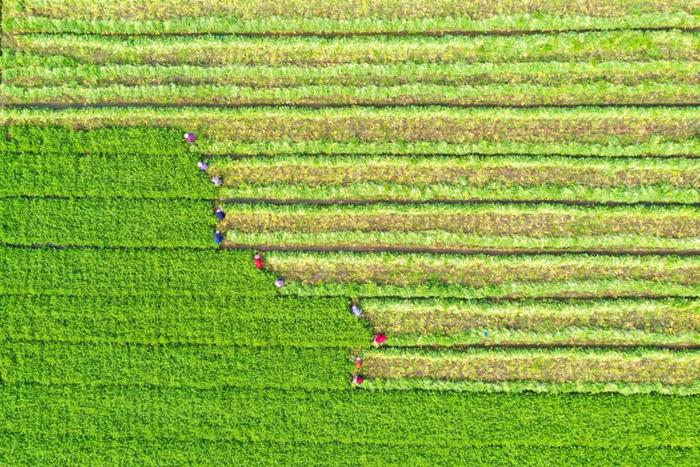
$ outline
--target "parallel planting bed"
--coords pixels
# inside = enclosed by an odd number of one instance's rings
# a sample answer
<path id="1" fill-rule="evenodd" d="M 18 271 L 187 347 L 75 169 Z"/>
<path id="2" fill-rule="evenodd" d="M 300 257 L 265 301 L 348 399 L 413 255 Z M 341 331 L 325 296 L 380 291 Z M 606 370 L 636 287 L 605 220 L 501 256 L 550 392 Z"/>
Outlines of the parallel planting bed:
<path id="1" fill-rule="evenodd" d="M 700 107 L 700 2 L 684 0 L 558 1 L 347 0 L 110 2 L 103 0 L 3 0 L 0 95 L 0 464 L 445 465 L 579 465 L 583 464 L 696 465 L 700 462 Z"/>

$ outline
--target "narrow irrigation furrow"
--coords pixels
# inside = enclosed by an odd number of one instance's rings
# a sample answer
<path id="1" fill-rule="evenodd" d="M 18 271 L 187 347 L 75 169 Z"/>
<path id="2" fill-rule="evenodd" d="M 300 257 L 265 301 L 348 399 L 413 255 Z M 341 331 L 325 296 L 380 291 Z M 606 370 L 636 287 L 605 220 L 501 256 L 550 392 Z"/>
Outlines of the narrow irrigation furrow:
<path id="1" fill-rule="evenodd" d="M 210 66 L 235 65 L 333 65 L 355 63 L 379 64 L 484 62 L 501 63 L 511 62 L 616 61 L 639 62 L 659 60 L 697 61 L 700 57 L 700 39 L 693 33 L 672 30 L 668 31 L 625 31 L 558 34 L 554 35 L 460 37 L 456 36 L 411 38 L 399 37 L 366 37 L 326 39 L 301 37 L 277 39 L 268 37 L 250 38 L 231 36 L 178 37 L 168 36 L 148 38 L 117 38 L 96 36 L 31 34 L 27 35 L 8 35 L 3 46 L 13 50 L 43 55 L 58 55 L 74 59 L 80 63 L 101 64 L 205 65 Z"/>
<path id="2" fill-rule="evenodd" d="M 375 296 L 484 298 L 488 297 L 521 298 L 583 297 L 587 298 L 700 296 L 700 264 L 697 257 L 621 257 L 580 255 L 560 256 L 512 256 L 397 254 L 315 253 L 269 252 L 266 256 L 266 268 L 287 279 L 287 284 L 282 290 L 284 294 L 307 296 L 332 296 L 371 297 Z"/>

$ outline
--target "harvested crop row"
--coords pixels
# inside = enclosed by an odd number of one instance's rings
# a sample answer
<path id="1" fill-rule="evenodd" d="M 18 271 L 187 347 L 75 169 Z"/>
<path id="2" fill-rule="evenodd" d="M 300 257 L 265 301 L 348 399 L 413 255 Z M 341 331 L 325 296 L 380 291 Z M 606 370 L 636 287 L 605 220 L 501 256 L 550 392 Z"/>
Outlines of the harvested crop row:
<path id="1" fill-rule="evenodd" d="M 225 205 L 226 219 L 218 224 L 218 230 L 227 232 L 225 246 L 273 249 L 278 248 L 357 249 L 387 250 L 410 249 L 465 251 L 483 249 L 541 251 L 553 250 L 576 251 L 637 252 L 700 251 L 700 211 L 693 208 L 642 208 L 638 207 L 592 208 L 554 206 L 444 205 L 400 206 L 379 205 L 363 206 L 263 206 L 237 204 Z"/>
<path id="2" fill-rule="evenodd" d="M 0 152 L 7 153 L 82 155 L 128 155 L 182 157 L 190 152 L 193 158 L 212 155 L 279 156 L 286 154 L 324 155 L 335 154 L 376 155 L 387 158 L 391 155 L 429 155 L 435 162 L 447 156 L 468 154 L 519 155 L 541 154 L 545 158 L 563 154 L 586 156 L 599 156 L 615 158 L 633 156 L 677 156 L 692 157 L 700 154 L 700 140 L 688 140 L 681 142 L 668 142 L 655 139 L 622 145 L 611 139 L 606 145 L 575 142 L 555 142 L 525 143 L 505 141 L 482 141 L 464 144 L 452 144 L 437 142 L 384 142 L 380 143 L 353 141 L 338 142 L 328 141 L 295 142 L 281 141 L 250 143 L 233 140 L 212 141 L 202 138 L 194 145 L 186 146 L 182 137 L 196 123 L 203 131 L 207 131 L 206 121 L 218 120 L 221 125 L 228 125 L 244 109 L 226 110 L 204 110 L 142 109 L 125 111 L 118 109 L 70 109 L 59 111 L 6 110 L 0 117 L 5 138 L 0 138 Z M 647 109 L 616 109 L 617 114 L 646 115 L 655 120 L 661 120 L 674 113 L 671 109 L 658 112 Z M 582 109 L 547 109 L 547 114 L 564 119 L 581 115 Z M 513 119 L 518 115 L 527 116 L 539 115 L 540 110 L 526 109 L 515 111 L 501 109 L 493 118 L 508 115 Z M 145 113 L 150 117 L 139 121 L 141 126 L 134 126 L 136 118 Z M 692 121 L 694 117 L 686 112 L 680 121 Z M 693 173 L 694 161 L 681 169 Z M 175 120 L 173 112 L 185 115 L 186 120 Z M 597 114 L 612 115 L 608 109 L 599 109 Z M 572 163 L 572 159 L 560 158 L 563 166 Z M 326 109 L 314 113 L 337 112 L 342 109 Z M 222 113 L 229 116 L 226 122 L 221 123 Z M 480 112 L 474 109 L 462 109 L 461 112 Z M 402 109 L 393 109 L 392 113 L 401 115 Z M 304 165 L 314 160 L 304 156 Z M 423 113 L 426 109 L 415 109 L 414 113 Z M 511 127 L 520 121 L 510 120 Z M 376 109 L 380 114 L 386 110 Z M 670 160 L 661 163 L 671 164 Z"/>
<path id="3" fill-rule="evenodd" d="M 267 174 L 262 173 L 249 179 L 252 184 L 233 185 L 223 188 L 217 193 L 220 199 L 249 199 L 297 202 L 318 202 L 323 203 L 412 201 L 416 202 L 491 201 L 511 201 L 585 203 L 700 203 L 700 188 L 680 188 L 676 186 L 664 184 L 643 186 L 625 186 L 606 188 L 597 188 L 579 185 L 561 185 L 519 186 L 511 184 L 491 183 L 485 186 L 470 186 L 466 180 L 462 183 L 418 184 L 404 184 L 373 182 L 361 182 L 348 185 L 293 185 L 280 183 L 267 185 L 258 184 Z"/>
<path id="4" fill-rule="evenodd" d="M 417 335 L 405 334 L 391 338 L 391 345 L 404 348 L 417 347 L 463 348 L 468 347 L 494 347 L 505 346 L 546 347 L 550 346 L 559 347 L 567 346 L 578 347 L 612 348 L 623 347 L 642 347 L 682 350 L 690 348 L 700 348 L 700 333 L 685 332 L 674 334 L 633 330 L 615 330 L 586 327 L 568 327 L 555 331 L 524 331 L 504 329 L 474 329 L 448 335 L 437 334 Z"/>
<path id="5" fill-rule="evenodd" d="M 696 35 L 679 31 L 626 31 L 612 32 L 573 33 L 552 35 L 421 38 L 344 38 L 331 40 L 316 38 L 286 38 L 282 40 L 267 38 L 213 37 L 193 38 L 189 37 L 123 38 L 73 36 L 67 35 L 10 35 L 3 45 L 13 50 L 45 55 L 58 55 L 72 58 L 82 63 L 101 64 L 204 65 L 217 66 L 238 64 L 259 65 L 327 65 L 353 63 L 384 64 L 417 63 L 505 62 L 580 61 L 643 61 L 666 60 L 692 61 L 700 59 L 700 38 Z"/>
<path id="6" fill-rule="evenodd" d="M 549 301 L 499 302 L 431 300 L 386 300 L 368 299 L 361 302 L 362 308 L 375 330 L 393 336 L 408 334 L 432 334 L 451 335 L 474 329 L 479 331 L 495 329 L 522 331 L 556 331 L 570 327 L 586 327 L 602 329 L 634 331 L 648 331 L 672 334 L 700 331 L 700 300 L 628 300 L 575 302 L 567 301 Z"/>
<path id="7" fill-rule="evenodd" d="M 470 143 L 418 142 L 397 141 L 393 142 L 338 141 L 287 141 L 249 142 L 232 140 L 216 141 L 203 141 L 193 151 L 210 156 L 236 156 L 240 157 L 296 155 L 300 154 L 325 156 L 334 155 L 416 155 L 435 156 L 458 155 L 520 155 L 561 156 L 630 157 L 680 157 L 693 158 L 700 155 L 700 140 L 674 142 L 655 139 L 641 142 L 617 142 L 611 139 L 603 144 L 571 141 L 560 141 L 529 143 L 505 141 L 492 141 L 484 140 Z"/>
<path id="8" fill-rule="evenodd" d="M 7 361 L 12 363 L 6 364 L 0 363 L 5 384 L 42 384 L 117 385 L 163 387 L 181 387 L 205 389 L 216 388 L 233 388 L 346 389 L 351 364 L 339 356 L 343 351 L 336 348 L 307 349 L 287 347 L 250 347 L 165 345 L 156 346 L 120 345 L 79 345 L 78 344 L 23 343 L 0 343 L 0 362 Z"/>
<path id="9" fill-rule="evenodd" d="M 529 298 L 562 297 L 598 297 L 700 296 L 700 263 L 697 258 L 653 257 L 559 256 L 548 257 L 427 255 L 423 254 L 377 254 L 268 252 L 266 256 L 266 267 L 289 281 L 282 292 L 291 295 L 316 296 L 336 295 L 358 297 L 386 296 L 407 297 L 450 297 L 471 298 L 494 297 Z"/>
<path id="10" fill-rule="evenodd" d="M 664 385 L 693 385 L 700 381 L 700 353 L 692 352 L 673 353 L 669 352 L 647 352 L 625 353 L 609 351 L 584 352 L 580 351 L 475 351 L 430 353 L 411 351 L 398 351 L 385 350 L 364 352 L 363 374 L 371 378 L 393 379 L 410 378 L 425 378 L 450 381 L 463 380 L 490 382 L 523 381 L 538 381 L 554 383 L 598 383 L 605 382 L 628 383 L 660 383 Z"/>
<path id="11" fill-rule="evenodd" d="M 302 205 L 262 206 L 235 203 L 226 206 L 231 212 L 218 227 L 244 233 L 273 232 L 298 233 L 360 232 L 394 232 L 413 233 L 441 231 L 445 232 L 489 236 L 528 236 L 534 238 L 546 237 L 634 235 L 665 238 L 688 239 L 700 236 L 700 210 L 688 207 L 600 207 L 504 205 L 471 205 L 461 206 L 433 204 L 429 205 L 311 206 Z"/>
<path id="12" fill-rule="evenodd" d="M 300 432 L 317 447 L 318 443 L 335 442 L 350 444 L 357 450 L 357 439 L 382 439 L 382 446 L 444 446 L 459 452 L 486 445 L 507 447 L 576 445 L 601 448 L 618 447 L 695 446 L 700 398 L 678 398 L 659 396 L 618 397 L 582 394 L 575 397 L 555 397 L 530 394 L 527 398 L 512 394 L 469 394 L 423 391 L 343 391 L 296 391 L 271 389 L 266 391 L 173 389 L 163 388 L 155 390 L 139 387 L 113 387 L 56 386 L 2 384 L 0 388 L 0 423 L 11 432 L 30 436 L 56 436 L 56 426 L 61 426 L 60 436 L 104 439 L 104 432 L 110 432 L 110 440 L 147 439 L 167 439 L 168 443 L 201 440 L 298 442 Z M 433 436 L 436 425 L 440 427 L 440 438 Z M 190 415 L 196 414 L 198 423 L 193 423 Z M 341 419 L 343 430 L 337 429 Z"/>
<path id="13" fill-rule="evenodd" d="M 636 0 L 620 2 L 613 5 L 598 0 L 572 5 L 560 2 L 542 1 L 523 3 L 504 1 L 487 3 L 475 1 L 465 2 L 399 2 L 381 1 L 341 3 L 331 2 L 257 2 L 253 5 L 242 2 L 194 2 L 172 1 L 155 7 L 151 5 L 117 4 L 106 2 L 69 1 L 42 3 L 5 0 L 3 29 L 17 32 L 40 31 L 118 34 L 203 33 L 231 33 L 254 34 L 277 33 L 348 34 L 414 33 L 419 34 L 453 33 L 477 31 L 550 31 L 584 29 L 664 28 L 690 28 L 697 25 L 693 2 L 668 1 L 642 2 Z"/>
<path id="14" fill-rule="evenodd" d="M 172 200 L 95 199 L 6 198 L 0 200 L 0 216 L 3 220 L 0 230 L 0 242 L 5 244 L 22 245 L 48 244 L 66 246 L 136 247 L 177 247 L 208 248 L 214 245 L 211 237 L 215 224 L 211 205 L 208 201 Z"/>
<path id="15" fill-rule="evenodd" d="M 301 185 L 307 187 L 330 185 L 353 185 L 366 182 L 393 183 L 404 185 L 429 185 L 446 183 L 484 187 L 499 184 L 506 186 L 529 186 L 550 185 L 570 188 L 572 185 L 587 186 L 595 188 L 636 187 L 648 187 L 656 185 L 683 188 L 694 188 L 700 184 L 700 162 L 686 159 L 644 160 L 586 160 L 558 157 L 476 157 L 472 156 L 452 157 L 447 156 L 439 157 L 315 157 L 289 156 L 276 158 L 250 158 L 238 160 L 217 159 L 211 165 L 209 173 L 222 177 L 225 188 L 241 185 L 277 185 L 280 189 L 284 185 Z"/>
<path id="16" fill-rule="evenodd" d="M 4 173 L 0 180 L 0 198 L 22 196 L 41 197 L 45 196 L 115 198 L 145 198 L 214 199 L 217 190 L 207 177 L 202 177 L 196 169 L 197 156 L 174 152 L 167 154 L 133 154 L 123 153 L 101 154 L 68 154 L 52 153 L 49 148 L 45 153 L 41 149 L 41 144 L 36 144 L 35 153 L 15 152 L 0 150 L 0 165 Z M 157 219 L 165 220 L 167 216 L 159 215 Z"/>
<path id="17" fill-rule="evenodd" d="M 201 295 L 226 296 L 234 289 L 239 296 L 268 296 L 274 294 L 271 278 L 257 271 L 251 263 L 250 253 L 215 250 L 180 250 L 176 252 L 166 249 L 149 250 L 145 249 L 45 249 L 0 247 L 0 295 L 66 295 L 85 296 L 108 295 L 162 295 L 166 296 L 185 295 Z"/>
<path id="18" fill-rule="evenodd" d="M 390 336 L 390 345 L 400 347 L 425 346 L 455 347 L 474 345 L 492 346 L 506 345 L 647 346 L 700 346 L 700 303 L 696 300 L 654 300 L 576 301 L 502 302 L 427 300 L 386 300 L 368 299 L 361 302 L 362 309 L 375 331 Z"/>
<path id="19" fill-rule="evenodd" d="M 198 85 L 242 86 L 262 89 L 267 88 L 313 86 L 397 86 L 411 84 L 451 85 L 456 86 L 506 84 L 525 84 L 554 86 L 605 83 L 629 86 L 654 83 L 665 84 L 700 84 L 700 62 L 675 61 L 586 63 L 582 62 L 503 63 L 445 64 L 409 64 L 386 65 L 352 64 L 318 67 L 288 65 L 280 66 L 246 66 L 236 65 L 217 67 L 186 66 L 116 65 L 81 65 L 69 60 L 62 62 L 60 57 L 8 52 L 0 60 L 3 65 L 3 84 L 27 88 L 65 85 L 100 86 L 121 85 L 134 86 L 175 84 L 179 86 Z"/>
<path id="20" fill-rule="evenodd" d="M 306 86 L 302 87 L 261 89 L 227 86 L 113 86 L 97 88 L 65 86 L 30 88 L 0 86 L 0 97 L 6 105 L 173 105 L 188 106 L 209 105 L 232 106 L 278 105 L 299 106 L 343 106 L 356 105 L 379 106 L 444 105 L 460 107 L 477 106 L 506 106 L 515 107 L 605 105 L 677 105 L 700 104 L 700 87 L 692 84 L 644 84 L 635 86 L 600 84 L 592 85 L 543 86 L 523 85 L 453 86 L 415 84 L 389 87 Z"/>
<path id="21" fill-rule="evenodd" d="M 451 0 L 346 0 L 293 0 L 281 3 L 270 0 L 264 0 L 253 3 L 240 0 L 213 1 L 209 0 L 163 0 L 157 5 L 148 4 L 116 3 L 106 0 L 55 0 L 49 3 L 39 0 L 5 0 L 4 13 L 9 16 L 29 15 L 63 19 L 142 20 L 163 20 L 197 16 L 212 17 L 223 17 L 230 16 L 245 20 L 280 17 L 287 18 L 331 18 L 339 20 L 366 19 L 368 15 L 378 19 L 413 19 L 462 16 L 479 19 L 512 14 L 578 16 L 617 17 L 635 14 L 680 12 L 694 13 L 698 6 L 697 1 L 661 0 L 646 1 L 638 0 L 622 0 L 612 3 L 601 0 L 588 0 L 571 4 L 552 0 L 536 0 L 525 3 L 506 0 L 498 0 L 486 3 L 476 0 L 456 2 Z"/>
<path id="22" fill-rule="evenodd" d="M 175 465 L 231 464 L 235 465 L 296 464 L 316 465 L 351 464 L 359 459 L 371 459 L 382 465 L 425 465 L 433 463 L 441 465 L 472 465 L 484 462 L 493 465 L 513 463 L 520 465 L 553 465 L 565 458 L 578 466 L 587 463 L 601 465 L 607 462 L 641 465 L 645 463 L 679 465 L 696 455 L 697 449 L 686 447 L 625 448 L 520 446 L 516 449 L 491 446 L 487 449 L 457 449 L 445 447 L 376 444 L 326 443 L 309 443 L 304 440 L 290 442 L 262 441 L 182 440 L 176 441 L 147 438 L 107 440 L 98 437 L 32 436 L 5 433 L 0 448 L 0 457 L 10 457 L 23 465 L 41 465 L 53 460 L 79 465 L 97 463 L 114 465 L 143 464 L 154 457 L 164 464 Z M 32 443 L 32 449 L 26 449 L 28 441 Z"/>
<path id="23" fill-rule="evenodd" d="M 554 157 L 476 157 L 472 156 L 412 157 L 369 156 L 353 157 L 311 157 L 290 156 L 271 158 L 250 158 L 231 161 L 219 158 L 210 165 L 209 173 L 220 177 L 225 185 L 218 194 L 222 198 L 253 198 L 283 200 L 369 201 L 507 200 L 539 200 L 613 202 L 662 202 L 695 203 L 700 201 L 700 165 L 691 159 L 664 159 L 591 160 Z"/>
<path id="24" fill-rule="evenodd" d="M 352 108 L 348 109 L 188 109 L 139 109 L 138 114 L 129 108 L 93 109 L 69 109 L 61 111 L 7 109 L 0 119 L 0 125 L 23 125 L 56 126 L 77 129 L 91 129 L 109 126 L 139 126 L 174 127 L 190 131 L 198 131 L 216 140 L 233 140 L 245 143 L 278 141 L 287 146 L 307 142 L 333 148 L 333 143 L 429 143 L 433 152 L 439 152 L 442 145 L 488 142 L 493 144 L 514 143 L 544 143 L 573 142 L 577 144 L 624 145 L 678 143 L 695 147 L 700 129 L 700 106 L 684 109 L 598 109 L 590 108 L 568 109 L 445 109 L 423 108 L 381 109 Z"/>
<path id="25" fill-rule="evenodd" d="M 369 331 L 358 325 L 351 315 L 337 312 L 347 307 L 347 299 L 301 299 L 284 297 L 261 299 L 257 297 L 236 296 L 236 290 L 232 288 L 226 296 L 199 297 L 183 296 L 168 297 L 158 296 L 111 296 L 77 297 L 39 295 L 30 297 L 6 295 L 0 297 L 0 340 L 16 342 L 57 342 L 72 343 L 229 345 L 256 347 L 274 346 L 297 347 L 363 347 L 369 339 Z"/>
<path id="26" fill-rule="evenodd" d="M 283 231 L 249 233 L 229 230 L 223 243 L 223 247 L 241 249 L 327 251 L 388 252 L 415 252 L 472 254 L 476 253 L 497 254 L 585 253 L 592 254 L 700 254 L 700 241 L 697 237 L 682 239 L 652 237 L 643 234 L 633 235 L 568 236 L 534 237 L 527 234 L 513 235 L 487 235 L 456 233 L 441 230 L 388 232 L 382 231 L 360 232 L 350 230 L 315 233 L 298 233 Z"/>

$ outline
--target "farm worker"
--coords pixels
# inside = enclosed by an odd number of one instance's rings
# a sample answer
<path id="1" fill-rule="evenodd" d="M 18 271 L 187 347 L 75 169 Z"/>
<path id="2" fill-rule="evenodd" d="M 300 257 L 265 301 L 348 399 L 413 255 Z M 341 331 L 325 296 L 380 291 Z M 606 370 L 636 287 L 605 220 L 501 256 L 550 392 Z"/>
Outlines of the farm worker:
<path id="1" fill-rule="evenodd" d="M 194 133 L 190 132 L 186 133 L 185 133 L 184 137 L 187 142 L 191 144 L 195 143 L 197 139 L 197 137 Z"/>
<path id="2" fill-rule="evenodd" d="M 258 270 L 262 270 L 263 268 L 263 260 L 260 254 L 255 254 L 254 259 L 255 265 Z"/>
<path id="3" fill-rule="evenodd" d="M 208 163 L 204 161 L 199 161 L 197 164 L 198 168 L 202 171 L 206 171 L 209 167 Z"/>
<path id="4" fill-rule="evenodd" d="M 386 335 L 379 333 L 381 334 L 377 334 L 374 336 L 373 345 L 376 347 L 378 347 L 385 343 L 388 339 Z"/>
<path id="5" fill-rule="evenodd" d="M 278 277 L 275 281 L 275 285 L 277 288 L 281 288 L 285 286 L 285 281 L 282 277 Z"/>
<path id="6" fill-rule="evenodd" d="M 352 312 L 354 316 L 358 317 L 358 318 L 362 316 L 363 312 L 363 310 L 357 304 L 353 303 L 351 307 L 351 312 Z"/>
<path id="7" fill-rule="evenodd" d="M 357 386 L 361 385 L 364 381 L 364 377 L 358 374 L 359 375 L 355 375 L 352 381 L 354 385 L 358 385 Z"/>
<path id="8" fill-rule="evenodd" d="M 220 221 L 222 221 L 225 219 L 226 215 L 224 211 L 220 208 L 217 208 L 214 213 L 216 218 Z"/>
<path id="9" fill-rule="evenodd" d="M 211 179 L 215 186 L 218 187 L 222 186 L 223 182 L 223 181 L 220 177 L 216 176 L 213 176 L 212 179 Z"/>
<path id="10" fill-rule="evenodd" d="M 218 230 L 215 232 L 214 239 L 217 244 L 221 244 L 224 240 L 224 235 Z"/>
<path id="11" fill-rule="evenodd" d="M 354 360 L 356 370 L 357 369 L 361 369 L 363 365 L 363 361 L 361 357 L 356 357 Z"/>

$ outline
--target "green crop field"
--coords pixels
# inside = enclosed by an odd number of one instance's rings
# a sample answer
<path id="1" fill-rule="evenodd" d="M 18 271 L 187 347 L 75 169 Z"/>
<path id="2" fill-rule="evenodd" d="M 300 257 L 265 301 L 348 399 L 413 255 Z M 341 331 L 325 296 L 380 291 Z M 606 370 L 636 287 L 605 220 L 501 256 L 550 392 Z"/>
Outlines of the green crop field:
<path id="1" fill-rule="evenodd" d="M 698 466 L 700 459 L 700 0 L 285 0 L 1 0 L 0 63 L 0 465 L 419 465 L 629 465 Z"/>

